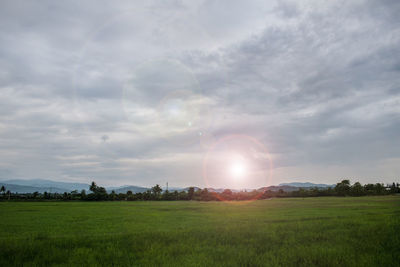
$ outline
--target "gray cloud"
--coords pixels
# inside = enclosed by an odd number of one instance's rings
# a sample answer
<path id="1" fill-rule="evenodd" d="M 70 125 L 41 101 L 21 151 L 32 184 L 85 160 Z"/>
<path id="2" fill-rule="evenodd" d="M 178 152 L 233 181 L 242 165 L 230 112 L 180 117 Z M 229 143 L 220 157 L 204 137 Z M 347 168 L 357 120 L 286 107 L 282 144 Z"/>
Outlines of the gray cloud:
<path id="1" fill-rule="evenodd" d="M 178 186 L 196 185 L 203 186 L 203 160 L 217 140 L 234 135 L 248 136 L 263 144 L 270 154 L 274 167 L 271 183 L 300 179 L 311 181 L 332 183 L 343 177 L 352 177 L 363 182 L 392 182 L 399 170 L 400 95 L 399 18 L 400 4 L 396 1 L 322 2 L 310 1 L 279 1 L 266 3 L 262 1 L 168 1 L 162 4 L 124 1 L 117 3 L 79 2 L 57 3 L 41 1 L 34 4 L 26 1 L 2 1 L 0 10 L 0 178 L 44 178 L 87 181 L 94 179 L 100 183 L 150 185 L 167 181 Z M 248 187 L 263 186 L 262 181 L 249 179 Z"/>

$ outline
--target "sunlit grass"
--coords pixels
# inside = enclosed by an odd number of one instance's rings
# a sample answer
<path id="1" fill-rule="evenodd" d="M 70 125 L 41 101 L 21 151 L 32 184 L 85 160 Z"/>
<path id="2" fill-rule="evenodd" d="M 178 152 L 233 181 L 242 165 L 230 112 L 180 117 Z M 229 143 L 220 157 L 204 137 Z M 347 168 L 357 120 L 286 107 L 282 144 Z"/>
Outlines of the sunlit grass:
<path id="1" fill-rule="evenodd" d="M 168 266 L 306 266 L 314 265 L 329 266 L 396 266 L 400 260 L 400 196 L 387 196 L 386 197 L 310 198 L 277 199 L 258 201 L 250 203 L 198 202 L 179 201 L 169 202 L 0 202 L 0 266 L 25 265 L 44 265 L 55 264 L 68 266 L 76 264 L 82 265 L 125 266 L 139 265 Z"/>

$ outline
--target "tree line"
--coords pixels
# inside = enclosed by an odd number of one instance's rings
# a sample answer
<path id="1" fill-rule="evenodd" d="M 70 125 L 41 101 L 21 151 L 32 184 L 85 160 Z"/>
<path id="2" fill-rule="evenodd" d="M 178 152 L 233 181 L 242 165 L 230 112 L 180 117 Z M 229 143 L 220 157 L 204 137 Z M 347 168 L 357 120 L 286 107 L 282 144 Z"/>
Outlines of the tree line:
<path id="1" fill-rule="evenodd" d="M 400 183 L 394 183 L 390 185 L 386 185 L 380 183 L 363 185 L 358 182 L 351 185 L 349 180 L 343 180 L 334 187 L 322 188 L 300 188 L 297 190 L 288 192 L 281 189 L 277 191 L 266 190 L 264 191 L 256 190 L 235 192 L 227 188 L 222 192 L 209 191 L 207 188 L 195 190 L 194 186 L 185 191 L 172 191 L 164 190 L 157 184 L 150 189 L 144 192 L 136 193 L 129 191 L 117 194 L 114 190 L 108 193 L 104 187 L 100 187 L 93 181 L 87 193 L 85 189 L 79 192 L 76 190 L 70 192 L 58 193 L 50 193 L 46 192 L 42 193 L 37 192 L 31 193 L 12 193 L 3 186 L 0 188 L 0 200 L 62 200 L 66 201 L 70 200 L 93 201 L 135 201 L 158 200 L 165 200 L 169 201 L 176 200 L 222 201 L 265 199 L 278 197 L 309 197 L 332 196 L 355 196 L 378 195 L 400 194 Z"/>

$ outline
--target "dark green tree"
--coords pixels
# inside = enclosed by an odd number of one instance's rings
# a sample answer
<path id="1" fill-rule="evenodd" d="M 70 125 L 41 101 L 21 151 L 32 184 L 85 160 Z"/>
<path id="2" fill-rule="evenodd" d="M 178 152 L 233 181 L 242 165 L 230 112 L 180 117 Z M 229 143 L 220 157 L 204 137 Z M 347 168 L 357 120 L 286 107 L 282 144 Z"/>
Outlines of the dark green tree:
<path id="1" fill-rule="evenodd" d="M 91 184 L 90 189 L 93 193 L 94 194 L 89 194 L 87 198 L 89 200 L 107 200 L 108 196 L 105 188 L 97 186 L 97 184 L 93 181 Z"/>
<path id="2" fill-rule="evenodd" d="M 152 192 L 155 197 L 155 199 L 159 199 L 160 197 L 161 191 L 162 193 L 162 189 L 157 183 L 155 186 L 151 188 L 151 190 Z"/>
<path id="3" fill-rule="evenodd" d="M 187 192 L 183 190 L 184 191 L 180 191 L 178 194 L 178 199 L 181 200 L 187 200 L 189 199 L 188 194 Z"/>
<path id="4" fill-rule="evenodd" d="M 375 188 L 374 184 L 365 184 L 364 187 L 364 192 L 368 195 L 370 195 L 375 194 Z"/>
<path id="5" fill-rule="evenodd" d="M 390 192 L 393 193 L 397 193 L 398 191 L 398 189 L 395 183 L 393 182 L 391 186 L 390 187 Z"/>
<path id="6" fill-rule="evenodd" d="M 134 200 L 134 196 L 132 191 L 130 190 L 129 189 L 126 193 L 126 199 L 132 201 L 130 200 Z"/>
<path id="7" fill-rule="evenodd" d="M 143 193 L 143 200 L 149 200 L 153 199 L 153 195 L 151 190 L 147 190 L 147 191 Z"/>
<path id="8" fill-rule="evenodd" d="M 162 199 L 165 200 L 172 200 L 173 196 L 169 191 L 170 190 L 165 190 L 162 195 Z"/>
<path id="9" fill-rule="evenodd" d="M 191 200 L 193 199 L 194 195 L 194 187 L 189 187 L 188 194 L 188 199 Z"/>
<path id="10" fill-rule="evenodd" d="M 179 192 L 175 190 L 173 193 L 173 199 L 175 200 L 179 200 Z"/>
<path id="11" fill-rule="evenodd" d="M 200 199 L 203 201 L 209 201 L 210 199 L 210 195 L 207 188 L 203 188 L 205 189 L 201 190 L 200 195 Z"/>
<path id="12" fill-rule="evenodd" d="M 84 189 L 82 189 L 80 194 L 81 200 L 85 200 L 86 198 L 86 190 Z"/>
<path id="13" fill-rule="evenodd" d="M 113 189 L 112 191 L 109 195 L 109 199 L 112 200 L 116 200 L 117 199 L 117 195 L 115 191 Z"/>
<path id="14" fill-rule="evenodd" d="M 351 187 L 351 191 L 350 189 L 351 195 L 356 196 L 360 196 L 364 195 L 364 187 L 358 182 L 354 183 Z"/>
<path id="15" fill-rule="evenodd" d="M 335 186 L 335 190 L 338 195 L 341 196 L 349 195 L 350 189 L 350 180 L 343 180 Z"/>
<path id="16" fill-rule="evenodd" d="M 98 188 L 97 184 L 93 181 L 92 182 L 90 187 L 90 191 L 92 191 L 93 193 L 97 193 L 96 192 Z"/>
<path id="17" fill-rule="evenodd" d="M 375 194 L 380 195 L 382 195 L 386 193 L 386 190 L 383 184 L 377 183 L 375 185 Z"/>

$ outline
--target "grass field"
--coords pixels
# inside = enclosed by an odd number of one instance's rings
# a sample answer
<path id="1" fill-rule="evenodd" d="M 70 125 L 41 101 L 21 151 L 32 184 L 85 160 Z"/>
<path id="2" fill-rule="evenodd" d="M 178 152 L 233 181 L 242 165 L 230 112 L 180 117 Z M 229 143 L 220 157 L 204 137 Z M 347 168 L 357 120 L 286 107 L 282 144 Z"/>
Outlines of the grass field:
<path id="1" fill-rule="evenodd" d="M 309 198 L 293 198 L 262 200 L 249 203 L 243 202 L 156 202 L 0 202 L 0 266 L 46 266 L 50 265 L 69 266 L 73 265 L 116 266 L 312 266 L 400 266 L 400 196 L 385 196 L 385 197 Z"/>

